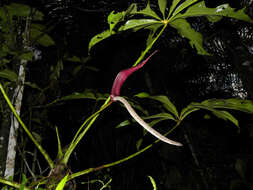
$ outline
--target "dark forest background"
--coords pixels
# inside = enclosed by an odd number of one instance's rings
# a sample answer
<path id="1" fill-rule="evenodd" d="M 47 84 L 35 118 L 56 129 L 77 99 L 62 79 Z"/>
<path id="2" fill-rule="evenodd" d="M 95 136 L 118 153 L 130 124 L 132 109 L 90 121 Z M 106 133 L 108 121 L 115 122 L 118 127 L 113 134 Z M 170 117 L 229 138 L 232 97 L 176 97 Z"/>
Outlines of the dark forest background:
<path id="1" fill-rule="evenodd" d="M 14 2 L 26 4 L 39 10 L 44 14 L 44 19 L 38 23 L 46 26 L 45 32 L 53 39 L 55 44 L 50 46 L 33 45 L 34 51 L 38 52 L 38 57 L 27 64 L 26 71 L 26 80 L 40 88 L 25 86 L 21 115 L 23 120 L 29 125 L 31 131 L 38 135 L 42 144 L 52 157 L 56 157 L 57 143 L 55 131 L 57 125 L 63 146 L 67 146 L 70 142 L 75 133 L 86 118 L 99 109 L 105 98 L 109 95 L 114 78 L 120 70 L 130 67 L 136 60 L 143 49 L 147 35 L 147 31 L 127 32 L 105 40 L 92 48 L 88 55 L 88 44 L 92 37 L 108 28 L 107 17 L 111 11 L 125 11 L 131 3 L 138 3 L 140 7 L 145 7 L 146 0 L 95 0 L 56 0 L 16 1 L 1 0 L 0 6 L 7 5 Z M 253 122 L 252 115 L 234 111 L 233 115 L 239 120 L 240 130 L 231 123 L 220 119 L 205 111 L 200 111 L 193 114 L 188 118 L 169 136 L 183 143 L 183 147 L 176 147 L 161 143 L 156 144 L 150 149 L 128 161 L 114 167 L 89 174 L 77 178 L 77 189 L 97 190 L 101 188 L 101 183 L 91 183 L 95 179 L 107 182 L 111 179 L 110 186 L 104 189 L 127 190 L 153 189 L 147 176 L 151 176 L 155 179 L 158 190 L 201 190 L 205 189 L 216 190 L 236 190 L 253 189 Z M 253 24 L 224 17 L 220 22 L 212 23 L 201 17 L 187 19 L 192 27 L 204 36 L 204 47 L 212 56 L 198 55 L 195 49 L 190 46 L 187 39 L 180 36 L 175 29 L 169 27 L 167 32 L 160 39 L 153 49 L 159 49 L 158 53 L 139 71 L 128 79 L 122 88 L 121 94 L 132 99 L 140 107 L 152 115 L 162 108 L 152 100 L 134 98 L 136 93 L 145 92 L 154 95 L 165 95 L 176 105 L 179 110 L 192 102 L 200 102 L 207 99 L 216 98 L 239 98 L 252 100 L 253 94 Z M 137 141 L 143 137 L 141 147 L 154 142 L 155 138 L 148 134 L 143 135 L 143 130 L 136 122 L 126 127 L 116 128 L 123 120 L 130 119 L 129 114 L 122 107 L 115 103 L 108 109 L 103 112 L 78 146 L 71 158 L 69 164 L 72 172 L 98 166 L 118 160 L 135 152 Z M 19 148 L 16 167 L 16 179 L 20 178 L 21 173 L 25 173 L 27 177 L 31 177 L 25 166 L 24 157 L 29 163 L 33 163 L 33 156 L 23 153 L 28 152 L 36 153 L 35 147 L 20 129 L 18 141 Z M 215 7 L 226 2 L 233 8 L 240 9 L 246 6 L 246 12 L 253 20 L 253 4 L 252 0 L 228 1 L 205 0 L 206 6 Z M 50 106 L 44 106 L 59 98 L 75 93 L 89 92 L 103 98 L 98 100 L 84 99 L 79 99 L 57 102 Z M 160 132 L 165 132 L 164 126 L 173 126 L 169 121 L 162 121 L 157 126 Z M 37 158 L 43 171 L 48 166 L 39 152 Z M 152 9 L 158 9 L 156 1 L 151 0 Z M 34 172 L 41 173 L 36 165 Z M 18 26 L 22 27 L 22 23 L 17 22 Z"/>

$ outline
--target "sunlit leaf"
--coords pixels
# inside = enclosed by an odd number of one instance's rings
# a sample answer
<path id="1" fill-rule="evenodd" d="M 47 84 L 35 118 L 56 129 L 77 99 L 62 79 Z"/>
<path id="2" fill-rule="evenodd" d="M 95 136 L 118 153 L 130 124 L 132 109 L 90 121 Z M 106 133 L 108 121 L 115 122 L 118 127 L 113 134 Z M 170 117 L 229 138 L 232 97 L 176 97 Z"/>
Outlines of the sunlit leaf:
<path id="1" fill-rule="evenodd" d="M 17 80 L 17 75 L 14 71 L 7 69 L 3 69 L 5 70 L 1 70 L 0 73 L 0 78 L 9 79 L 7 80 L 13 81 L 13 82 Z"/>
<path id="2" fill-rule="evenodd" d="M 109 25 L 110 31 L 111 32 L 112 32 L 114 28 L 119 22 L 124 20 L 124 10 L 123 12 L 115 13 L 113 10 L 109 15 L 107 19 Z"/>
<path id="3" fill-rule="evenodd" d="M 103 32 L 96 35 L 90 40 L 88 48 L 88 49 L 90 53 L 91 48 L 98 43 L 103 40 L 104 40 L 112 35 L 113 35 L 110 31 L 109 29 L 104 31 Z"/>
<path id="4" fill-rule="evenodd" d="M 173 15 L 172 13 L 173 17 L 184 10 L 184 9 L 189 7 L 196 2 L 200 0 L 187 0 L 185 1 L 178 6 L 177 7 L 174 11 Z M 177 3 L 179 2 L 174 2 Z"/>
<path id="5" fill-rule="evenodd" d="M 190 44 L 193 48 L 195 47 L 198 53 L 202 55 L 209 55 L 209 53 L 204 50 L 203 45 L 203 37 L 201 33 L 195 31 L 187 21 L 186 19 L 177 19 L 169 23 L 172 27 L 176 28 L 179 33 L 181 36 L 186 38 L 189 39 Z"/>
<path id="6" fill-rule="evenodd" d="M 223 17 L 221 16 L 209 15 L 205 17 L 207 18 L 209 22 L 216 22 L 220 21 Z"/>
<path id="7" fill-rule="evenodd" d="M 158 4 L 161 12 L 163 16 L 163 19 L 165 19 L 165 12 L 167 4 L 167 0 L 158 0 Z"/>
<path id="8" fill-rule="evenodd" d="M 229 4 L 224 4 L 219 6 L 215 8 L 207 8 L 204 1 L 200 1 L 200 2 L 188 8 L 186 12 L 182 14 L 178 14 L 174 19 L 179 18 L 193 17 L 200 16 L 221 16 L 233 18 L 253 23 L 253 20 L 244 12 L 245 10 L 245 8 L 238 10 L 235 9 L 230 7 Z"/>
<path id="9" fill-rule="evenodd" d="M 66 183 L 68 178 L 68 174 L 60 181 L 61 182 L 57 185 L 56 190 L 63 190 L 64 187 Z"/>
<path id="10" fill-rule="evenodd" d="M 148 1 L 146 8 L 141 10 L 137 11 L 137 7 L 135 3 L 134 6 L 133 10 L 132 8 L 131 14 L 135 15 L 136 14 L 141 14 L 145 16 L 152 17 L 158 20 L 163 20 L 151 9 L 150 4 L 150 2 Z"/>
<path id="11" fill-rule="evenodd" d="M 159 24 L 157 25 L 162 25 L 162 23 L 161 22 L 154 19 L 131 19 L 133 20 L 129 20 L 123 25 L 119 28 L 119 31 L 123 31 L 131 29 L 135 29 L 135 31 L 148 26 L 156 24 L 155 25 Z"/>
<path id="12" fill-rule="evenodd" d="M 170 7 L 169 14 L 169 18 L 170 16 L 173 12 L 178 4 L 181 0 L 173 0 L 172 5 Z"/>

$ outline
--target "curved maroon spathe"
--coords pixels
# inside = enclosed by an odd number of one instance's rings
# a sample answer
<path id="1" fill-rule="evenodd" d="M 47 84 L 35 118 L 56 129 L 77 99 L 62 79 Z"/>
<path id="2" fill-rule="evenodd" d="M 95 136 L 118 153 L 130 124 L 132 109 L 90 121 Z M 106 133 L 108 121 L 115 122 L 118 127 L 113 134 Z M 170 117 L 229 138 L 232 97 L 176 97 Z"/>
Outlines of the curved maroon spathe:
<path id="1" fill-rule="evenodd" d="M 146 64 L 146 62 L 159 50 L 154 51 L 148 58 L 147 58 L 140 64 L 136 66 L 120 71 L 116 77 L 113 84 L 111 92 L 111 96 L 110 96 L 112 101 L 115 96 L 120 96 L 120 90 L 123 84 L 128 77 L 134 72 L 138 70 Z"/>
<path id="2" fill-rule="evenodd" d="M 153 55 L 158 51 L 156 50 L 146 59 L 140 64 L 134 67 L 132 67 L 128 69 L 123 70 L 120 72 L 119 72 L 114 81 L 112 88 L 110 97 L 112 102 L 118 101 L 122 103 L 133 118 L 145 129 L 154 136 L 162 141 L 172 145 L 178 146 L 182 146 L 183 145 L 179 142 L 177 142 L 167 138 L 151 127 L 139 116 L 131 106 L 126 99 L 120 96 L 120 90 L 122 86 L 125 81 L 131 74 L 139 69 L 144 66 L 144 65 L 150 58 Z"/>

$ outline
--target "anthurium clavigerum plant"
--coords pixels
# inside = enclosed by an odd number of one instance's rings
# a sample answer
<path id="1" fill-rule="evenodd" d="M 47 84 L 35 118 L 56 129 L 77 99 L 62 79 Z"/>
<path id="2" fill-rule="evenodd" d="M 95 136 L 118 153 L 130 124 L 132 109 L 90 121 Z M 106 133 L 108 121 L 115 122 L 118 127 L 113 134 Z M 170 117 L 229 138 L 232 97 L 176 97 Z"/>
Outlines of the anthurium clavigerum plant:
<path id="1" fill-rule="evenodd" d="M 17 118 L 24 130 L 47 161 L 50 168 L 49 176 L 39 178 L 34 182 L 22 187 L 22 189 L 26 190 L 43 188 L 48 189 L 63 188 L 65 183 L 79 176 L 88 174 L 92 172 L 117 165 L 134 157 L 152 147 L 151 144 L 120 160 L 93 168 L 89 168 L 78 172 L 71 172 L 68 168 L 68 162 L 71 155 L 77 145 L 94 123 L 100 112 L 107 108 L 112 102 L 119 101 L 123 103 L 135 120 L 139 123 L 152 134 L 158 138 L 155 142 L 160 140 L 179 146 L 182 144 L 163 137 L 170 133 L 181 123 L 184 118 L 192 113 L 201 109 L 205 109 L 210 111 L 215 115 L 221 118 L 232 122 L 238 127 L 238 121 L 226 110 L 237 110 L 253 114 L 253 105 L 251 101 L 234 99 L 222 100 L 209 100 L 199 103 L 191 103 L 179 113 L 176 108 L 166 96 L 152 96 L 145 93 L 141 93 L 136 97 L 143 98 L 148 98 L 160 102 L 169 113 L 163 112 L 149 117 L 149 119 L 158 119 L 165 118 L 175 121 L 176 125 L 163 136 L 148 126 L 135 112 L 124 98 L 120 96 L 120 89 L 127 78 L 135 71 L 141 68 L 147 61 L 150 57 L 147 58 L 143 63 L 139 64 L 164 31 L 167 26 L 175 27 L 181 36 L 189 39 L 189 43 L 195 48 L 199 54 L 208 55 L 203 46 L 203 39 L 202 35 L 194 30 L 186 19 L 188 17 L 206 16 L 204 17 L 216 16 L 211 20 L 217 22 L 222 16 L 243 20 L 249 22 L 253 21 L 245 14 L 243 9 L 236 11 L 227 4 L 221 5 L 215 8 L 206 8 L 204 1 L 192 0 L 173 0 L 167 12 L 167 0 L 157 0 L 161 14 L 158 14 L 152 10 L 149 2 L 144 10 L 138 10 L 136 4 L 132 4 L 127 10 L 119 13 L 112 12 L 108 17 L 109 29 L 97 35 L 90 41 L 89 50 L 95 45 L 105 39 L 115 34 L 129 30 L 136 31 L 142 29 L 146 29 L 150 31 L 149 35 L 146 42 L 146 47 L 141 54 L 135 63 L 132 68 L 120 72 L 116 78 L 112 88 L 111 94 L 100 109 L 85 120 L 64 152 L 62 150 L 59 136 L 57 131 L 58 147 L 58 153 L 57 157 L 54 161 L 43 148 L 19 117 L 6 94 L 2 85 L 0 83 L 0 90 L 12 111 Z M 11 186 L 18 189 L 21 188 L 21 184 L 12 182 L 5 179 L 0 178 L 0 182 Z M 91 97 L 79 93 L 78 96 L 86 98 Z M 70 97 L 75 98 L 75 94 Z"/>

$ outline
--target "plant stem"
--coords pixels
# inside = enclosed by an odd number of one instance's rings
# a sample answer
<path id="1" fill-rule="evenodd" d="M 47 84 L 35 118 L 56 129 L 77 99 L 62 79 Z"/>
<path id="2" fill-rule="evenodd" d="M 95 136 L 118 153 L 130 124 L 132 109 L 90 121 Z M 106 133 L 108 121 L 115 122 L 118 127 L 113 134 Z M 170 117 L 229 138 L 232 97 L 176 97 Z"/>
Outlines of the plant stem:
<path id="1" fill-rule="evenodd" d="M 21 185 L 18 183 L 7 180 L 0 178 L 0 183 L 5 184 L 9 186 L 13 187 L 17 189 L 21 189 L 20 188 Z M 31 190 L 29 188 L 25 187 L 24 186 L 23 190 Z"/>
<path id="2" fill-rule="evenodd" d="M 47 153 L 37 141 L 33 136 L 21 119 L 19 115 L 17 113 L 11 102 L 6 93 L 1 83 L 0 84 L 0 88 L 1 92 L 3 95 L 8 105 L 13 113 L 24 130 L 32 141 L 42 154 L 48 163 L 51 169 L 52 168 L 54 167 L 54 163 L 53 162 Z"/>
<path id="3" fill-rule="evenodd" d="M 104 104 L 101 107 L 98 111 L 93 114 L 88 118 L 86 119 L 79 129 L 75 135 L 75 136 L 67 149 L 65 155 L 64 153 L 64 158 L 62 159 L 62 163 L 64 164 L 68 164 L 67 163 L 71 154 L 77 145 L 83 137 L 87 132 L 91 126 L 95 121 L 98 116 L 99 116 L 100 112 L 107 108 L 111 103 L 110 101 L 109 103 L 110 97 L 108 97 Z M 87 127 L 81 132 L 82 128 L 88 123 Z"/>
<path id="4" fill-rule="evenodd" d="M 153 43 L 150 43 L 148 47 L 142 52 L 140 56 L 134 64 L 133 66 L 135 66 L 141 61 L 148 51 L 152 48 L 154 44 L 158 39 L 161 35 L 167 26 L 167 22 L 164 22 L 164 26 L 163 27 L 159 33 L 152 42 Z"/>
<path id="5" fill-rule="evenodd" d="M 74 173 L 69 176 L 68 180 L 70 180 L 83 175 L 88 174 L 92 172 L 98 171 L 102 169 L 107 168 L 120 164 L 129 160 L 151 148 L 152 146 L 160 141 L 158 138 L 155 142 L 145 147 L 137 152 L 134 153 L 124 158 L 114 162 L 100 166 L 95 168 L 91 168 L 78 172 Z M 176 129 L 179 126 L 180 122 L 178 122 L 175 126 L 168 131 L 164 136 L 166 136 Z"/>

